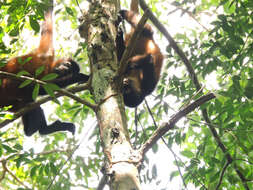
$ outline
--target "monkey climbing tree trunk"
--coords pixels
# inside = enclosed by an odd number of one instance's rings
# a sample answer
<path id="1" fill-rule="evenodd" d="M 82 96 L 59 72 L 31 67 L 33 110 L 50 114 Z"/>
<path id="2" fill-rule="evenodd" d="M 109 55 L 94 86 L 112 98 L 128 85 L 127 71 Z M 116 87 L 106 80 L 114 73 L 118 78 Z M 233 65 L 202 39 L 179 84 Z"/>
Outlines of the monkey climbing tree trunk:
<path id="1" fill-rule="evenodd" d="M 91 90 L 96 102 L 100 106 L 95 110 L 100 129 L 100 136 L 106 161 L 104 174 L 106 177 L 111 189 L 129 190 L 136 189 L 140 189 L 139 175 L 136 164 L 140 160 L 136 152 L 132 147 L 129 138 L 127 126 L 127 121 L 125 113 L 123 100 L 120 93 L 118 76 L 116 76 L 119 65 L 117 61 L 115 41 L 116 35 L 115 21 L 117 17 L 117 0 L 112 1 L 102 1 L 102 3 L 95 1 L 90 4 L 88 14 L 84 14 L 84 21 L 80 28 L 80 35 L 85 38 L 88 44 L 87 48 L 92 71 L 91 86 Z"/>

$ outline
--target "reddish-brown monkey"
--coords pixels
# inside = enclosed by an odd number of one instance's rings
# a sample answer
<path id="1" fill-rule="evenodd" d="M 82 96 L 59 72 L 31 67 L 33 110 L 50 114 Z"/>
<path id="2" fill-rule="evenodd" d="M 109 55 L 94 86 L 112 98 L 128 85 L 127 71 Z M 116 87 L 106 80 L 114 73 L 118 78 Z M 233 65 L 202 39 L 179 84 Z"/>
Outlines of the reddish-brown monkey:
<path id="1" fill-rule="evenodd" d="M 158 45 L 155 42 L 153 38 L 153 30 L 149 24 L 145 24 L 142 32 L 137 40 L 136 45 L 134 48 L 133 52 L 128 61 L 128 65 L 125 74 L 123 82 L 123 96 L 125 105 L 129 107 L 135 107 L 139 105 L 144 99 L 148 95 L 155 89 L 156 85 L 159 80 L 161 70 L 163 62 L 163 56 Z M 138 0 L 131 0 L 131 11 L 121 9 L 120 14 L 121 19 L 125 19 L 132 27 L 131 31 L 125 35 L 125 39 L 123 39 L 123 33 L 120 31 L 116 39 L 117 47 L 118 60 L 120 60 L 124 52 L 125 48 L 128 44 L 131 37 L 141 17 L 138 14 Z"/>
<path id="2" fill-rule="evenodd" d="M 30 53 L 25 55 L 16 57 L 9 60 L 5 66 L 0 69 L 2 71 L 16 74 L 24 70 L 28 72 L 34 77 L 36 70 L 42 66 L 44 67 L 43 72 L 36 78 L 40 79 L 44 76 L 50 73 L 57 73 L 58 76 L 53 82 L 60 87 L 64 87 L 77 82 L 87 82 L 89 76 L 82 74 L 77 63 L 70 59 L 63 58 L 55 61 L 53 43 L 53 23 L 52 19 L 53 5 L 53 0 L 48 0 L 49 7 L 45 14 L 45 19 L 42 25 L 41 36 L 39 47 Z M 17 80 L 5 78 L 1 78 L 2 83 L 0 86 L 0 107 L 12 105 L 10 111 L 15 112 L 27 105 L 29 103 L 33 102 L 32 95 L 34 84 L 31 84 L 23 88 L 18 88 L 21 82 Z M 23 115 L 22 119 L 24 126 L 25 135 L 30 136 L 37 131 L 41 134 L 49 134 L 58 131 L 69 131 L 74 133 L 75 129 L 74 124 L 70 123 L 62 122 L 58 120 L 48 126 L 43 111 L 40 106 Z M 40 87 L 39 95 L 47 94 L 44 89 Z"/>

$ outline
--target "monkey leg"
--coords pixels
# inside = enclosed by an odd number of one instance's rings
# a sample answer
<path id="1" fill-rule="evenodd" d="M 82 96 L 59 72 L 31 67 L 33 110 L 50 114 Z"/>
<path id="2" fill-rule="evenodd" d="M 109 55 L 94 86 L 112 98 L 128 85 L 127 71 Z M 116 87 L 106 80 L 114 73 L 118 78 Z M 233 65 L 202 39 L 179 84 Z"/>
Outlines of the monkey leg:
<path id="1" fill-rule="evenodd" d="M 73 133 L 74 135 L 75 130 L 75 126 L 73 125 L 75 124 L 62 122 L 58 120 L 51 124 L 52 125 L 47 125 L 47 124 L 44 113 L 41 107 L 38 107 L 28 112 L 22 116 L 23 126 L 24 124 L 24 130 L 26 135 L 29 136 L 33 135 L 35 132 L 39 131 L 39 133 L 43 135 L 50 134 L 54 132 L 61 131 L 69 131 Z"/>

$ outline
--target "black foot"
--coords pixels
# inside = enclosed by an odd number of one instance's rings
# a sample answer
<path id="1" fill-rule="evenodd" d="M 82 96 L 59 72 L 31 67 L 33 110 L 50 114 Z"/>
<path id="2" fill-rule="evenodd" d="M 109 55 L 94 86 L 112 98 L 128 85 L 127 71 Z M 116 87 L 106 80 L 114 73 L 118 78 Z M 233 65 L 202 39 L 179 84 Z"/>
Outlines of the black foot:
<path id="1" fill-rule="evenodd" d="M 45 126 L 39 130 L 39 132 L 41 135 L 45 135 L 60 131 L 68 131 L 72 133 L 73 135 L 75 132 L 75 126 L 73 123 L 63 122 L 62 122 L 58 120 L 56 121 L 52 124 L 47 126 Z"/>
<path id="2" fill-rule="evenodd" d="M 66 129 L 66 130 L 70 132 L 74 135 L 75 133 L 75 125 L 72 123 L 66 122 L 62 122 L 62 127 Z"/>

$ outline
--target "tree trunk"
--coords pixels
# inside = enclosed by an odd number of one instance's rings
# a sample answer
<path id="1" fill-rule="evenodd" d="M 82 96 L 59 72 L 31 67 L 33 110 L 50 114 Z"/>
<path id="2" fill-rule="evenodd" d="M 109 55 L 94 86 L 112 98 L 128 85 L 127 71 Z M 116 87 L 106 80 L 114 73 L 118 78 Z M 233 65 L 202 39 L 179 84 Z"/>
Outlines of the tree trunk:
<path id="1" fill-rule="evenodd" d="M 119 81 L 116 75 L 119 67 L 116 54 L 115 38 L 117 33 L 116 28 L 114 23 L 117 18 L 118 9 L 116 0 L 112 1 L 102 1 L 102 5 L 97 1 L 90 4 L 88 13 L 84 15 L 84 22 L 80 28 L 80 35 L 85 38 L 88 44 L 87 48 L 92 71 L 91 90 L 97 104 L 99 105 L 96 114 L 100 129 L 100 136 L 106 161 L 105 165 L 105 174 L 111 189 L 129 190 L 140 189 L 139 175 L 136 164 L 137 164 L 139 160 L 137 152 L 132 147 L 129 137 L 127 126 L 127 122 L 123 100 L 119 87 Z"/>

